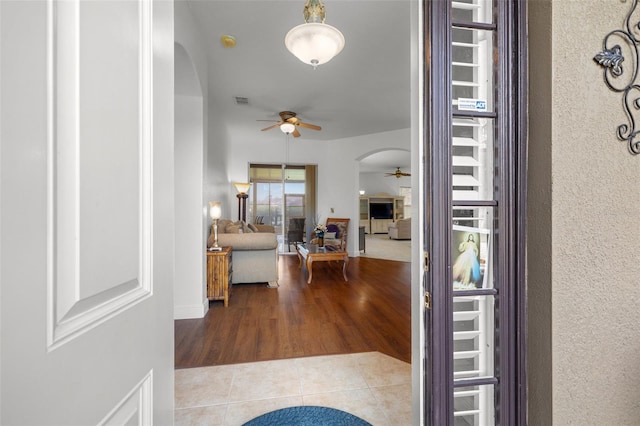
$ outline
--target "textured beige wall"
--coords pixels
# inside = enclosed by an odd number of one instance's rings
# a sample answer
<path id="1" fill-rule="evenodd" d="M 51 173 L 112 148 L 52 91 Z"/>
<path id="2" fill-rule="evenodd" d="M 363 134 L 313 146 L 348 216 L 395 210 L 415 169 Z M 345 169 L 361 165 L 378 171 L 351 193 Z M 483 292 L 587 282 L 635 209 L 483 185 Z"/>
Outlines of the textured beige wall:
<path id="1" fill-rule="evenodd" d="M 552 425 L 552 407 L 551 336 L 551 260 L 553 252 L 551 241 L 551 145 L 552 115 L 551 58 L 549 54 L 551 50 L 551 4 L 547 1 L 535 1 L 529 3 L 529 21 L 532 28 L 529 32 L 529 56 L 530 60 L 529 85 L 530 98 L 529 113 L 529 147 L 528 224 L 530 232 L 528 236 L 528 294 L 529 330 L 528 338 L 529 352 L 529 424 L 534 425 Z"/>
<path id="2" fill-rule="evenodd" d="M 530 343 L 531 425 L 546 424 L 539 415 L 546 410 L 551 411 L 553 425 L 640 425 L 640 248 L 640 156 L 630 156 L 624 143 L 617 141 L 615 134 L 616 126 L 626 121 L 621 95 L 611 91 L 604 85 L 601 68 L 591 59 L 602 47 L 602 39 L 610 30 L 621 28 L 632 0 L 534 0 L 529 2 L 531 42 L 545 44 L 544 32 L 551 36 L 549 50 L 531 48 L 531 106 L 548 110 L 531 112 L 531 154 L 529 166 L 531 179 L 529 268 L 530 272 L 529 292 L 532 309 L 529 320 L 531 341 L 551 344 L 551 352 L 537 354 L 537 347 Z M 551 401 L 539 394 L 548 391 L 551 379 Z M 539 306 L 535 296 L 541 296 L 543 304 L 550 303 L 550 307 Z M 551 90 L 541 87 L 545 80 L 551 80 Z M 630 71 L 632 60 L 624 61 L 626 73 Z M 542 338 L 551 326 L 551 341 Z M 550 309 L 551 319 L 541 316 Z M 543 211 L 550 206 L 550 214 Z"/>

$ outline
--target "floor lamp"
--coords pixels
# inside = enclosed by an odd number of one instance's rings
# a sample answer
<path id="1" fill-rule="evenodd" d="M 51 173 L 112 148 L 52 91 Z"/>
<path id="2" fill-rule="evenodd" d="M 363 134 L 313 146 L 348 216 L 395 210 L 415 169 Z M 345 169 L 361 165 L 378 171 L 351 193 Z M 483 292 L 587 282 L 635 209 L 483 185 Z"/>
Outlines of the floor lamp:
<path id="1" fill-rule="evenodd" d="M 246 222 L 246 201 L 248 197 L 248 192 L 251 186 L 251 183 L 233 183 L 238 193 L 237 195 L 238 201 L 238 220 L 243 220 L 241 221 Z"/>

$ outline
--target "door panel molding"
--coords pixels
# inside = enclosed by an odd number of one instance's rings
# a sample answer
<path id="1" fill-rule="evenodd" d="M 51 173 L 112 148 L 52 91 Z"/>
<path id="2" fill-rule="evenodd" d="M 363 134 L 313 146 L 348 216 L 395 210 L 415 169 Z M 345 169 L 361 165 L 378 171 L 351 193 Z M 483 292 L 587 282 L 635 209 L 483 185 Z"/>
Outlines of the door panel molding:
<path id="1" fill-rule="evenodd" d="M 102 421 L 98 423 L 99 426 L 116 425 L 153 425 L 153 371 L 150 371 L 112 410 Z"/>
<path id="2" fill-rule="evenodd" d="M 47 99 L 48 103 L 47 160 L 47 348 L 51 351 L 152 295 L 152 172 L 152 2 L 92 2 L 47 0 Z M 117 176 L 107 168 L 101 168 L 105 159 L 119 164 Z M 97 52 L 104 57 L 97 66 L 93 55 Z M 121 17 L 123 25 L 119 27 L 110 22 Z M 116 37 L 106 29 L 117 28 L 120 35 Z M 119 13 L 122 7 L 132 8 L 131 13 Z M 108 22 L 103 29 L 100 22 Z M 122 108 L 108 108 L 115 104 Z"/>

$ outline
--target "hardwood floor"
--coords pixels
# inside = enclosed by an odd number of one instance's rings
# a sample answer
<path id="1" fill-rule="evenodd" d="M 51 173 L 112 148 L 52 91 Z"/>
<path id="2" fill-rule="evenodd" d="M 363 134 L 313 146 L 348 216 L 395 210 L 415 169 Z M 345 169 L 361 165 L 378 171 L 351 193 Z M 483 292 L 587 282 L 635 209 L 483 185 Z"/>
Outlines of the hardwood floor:
<path id="1" fill-rule="evenodd" d="M 306 271 L 299 269 L 297 256 L 281 255 L 279 261 L 280 287 L 276 289 L 267 288 L 265 284 L 234 284 L 227 309 L 220 301 L 211 302 L 209 311 L 203 319 L 175 320 L 175 368 L 183 368 L 230 364 L 321 355 L 377 351 L 410 363 L 411 345 L 410 320 L 410 263 L 360 257 L 352 258 L 348 268 L 348 283 L 342 279 L 342 265 L 337 262 L 321 262 L 314 264 L 313 284 L 306 284 Z"/>

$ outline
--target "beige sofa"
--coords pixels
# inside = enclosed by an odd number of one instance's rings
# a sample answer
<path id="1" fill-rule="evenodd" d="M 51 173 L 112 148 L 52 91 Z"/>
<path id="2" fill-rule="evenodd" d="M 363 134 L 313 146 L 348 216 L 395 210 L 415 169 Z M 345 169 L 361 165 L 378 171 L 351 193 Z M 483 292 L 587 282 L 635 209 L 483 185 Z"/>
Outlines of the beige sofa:
<path id="1" fill-rule="evenodd" d="M 278 265 L 277 240 L 273 226 L 267 225 L 248 225 L 223 219 L 218 221 L 218 245 L 224 247 L 229 246 L 233 247 L 232 256 L 232 284 L 266 282 L 272 288 L 278 287 Z M 213 225 L 211 228 L 210 235 L 206 247 L 211 247 L 214 243 Z"/>
<path id="2" fill-rule="evenodd" d="M 411 239 L 411 218 L 404 219 L 400 219 L 393 223 L 388 225 L 388 234 L 390 239 L 403 240 L 407 240 Z"/>

